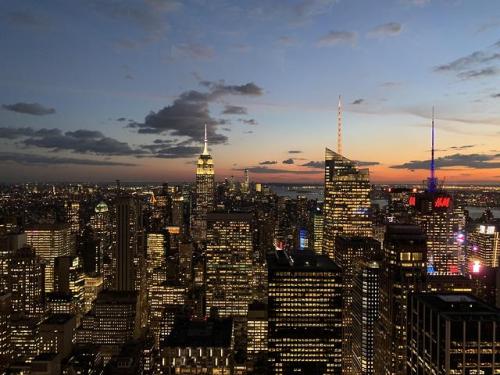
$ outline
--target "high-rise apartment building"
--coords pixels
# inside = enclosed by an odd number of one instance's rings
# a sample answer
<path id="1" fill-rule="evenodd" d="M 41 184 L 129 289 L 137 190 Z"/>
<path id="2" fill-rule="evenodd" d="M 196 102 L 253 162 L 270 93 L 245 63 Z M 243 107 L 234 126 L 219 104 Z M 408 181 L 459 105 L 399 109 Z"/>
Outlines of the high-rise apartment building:
<path id="1" fill-rule="evenodd" d="M 380 278 L 380 299 L 379 318 L 375 325 L 375 372 L 381 375 L 406 374 L 407 332 L 407 309 L 409 296 L 413 293 L 423 291 L 426 286 L 426 256 L 427 248 L 425 235 L 419 226 L 407 224 L 392 224 L 387 226 L 384 242 L 384 260 Z"/>
<path id="2" fill-rule="evenodd" d="M 36 253 L 45 263 L 45 292 L 52 292 L 54 289 L 54 263 L 56 257 L 72 255 L 74 252 L 74 238 L 71 232 L 71 227 L 67 224 L 45 224 L 32 227 L 26 230 L 27 236 L 27 243 L 32 246 Z"/>
<path id="3" fill-rule="evenodd" d="M 205 124 L 205 131 L 204 148 L 202 153 L 198 158 L 196 171 L 195 202 L 192 233 L 193 237 L 198 240 L 204 240 L 206 236 L 206 219 L 209 212 L 213 211 L 214 205 L 214 196 L 215 192 L 214 179 L 214 162 L 208 150 L 207 129 Z"/>
<path id="4" fill-rule="evenodd" d="M 408 374 L 431 374 L 435 375 L 456 374 L 494 374 L 498 372 L 500 353 L 499 339 L 500 335 L 500 310 L 477 299 L 471 295 L 465 294 L 447 294 L 433 293 L 431 294 L 417 294 L 412 296 L 409 306 L 408 347 L 408 357 L 407 362 Z"/>
<path id="5" fill-rule="evenodd" d="M 360 236 L 368 237 L 372 236 L 372 222 L 370 216 L 370 208 L 371 204 L 369 194 L 371 189 L 368 169 L 359 169 L 354 162 L 327 148 L 325 150 L 325 173 L 324 202 L 323 213 L 324 217 L 323 238 L 323 254 L 328 256 L 333 259 L 335 252 L 335 239 L 338 234 Z"/>
<path id="6" fill-rule="evenodd" d="M 268 315 L 269 324 L 268 335 L 269 374 L 290 374 L 294 373 L 313 374 L 341 374 L 342 340 L 342 289 L 341 270 L 328 256 L 318 255 L 309 250 L 298 251 L 288 255 L 280 249 L 268 256 L 268 278 L 269 282 Z"/>
<path id="7" fill-rule="evenodd" d="M 216 309 L 220 317 L 237 316 L 246 316 L 249 302 L 251 302 L 252 292 L 251 288 L 253 265 L 252 259 L 253 251 L 251 215 L 244 213 L 212 213 L 207 216 L 206 277 L 206 310 L 208 314 L 212 309 Z"/>

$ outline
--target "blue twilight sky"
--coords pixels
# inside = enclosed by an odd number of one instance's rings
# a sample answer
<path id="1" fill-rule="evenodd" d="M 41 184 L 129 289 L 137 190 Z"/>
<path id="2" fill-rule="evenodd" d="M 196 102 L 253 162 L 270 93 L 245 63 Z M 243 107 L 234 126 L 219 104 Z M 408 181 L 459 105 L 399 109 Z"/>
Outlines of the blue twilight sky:
<path id="1" fill-rule="evenodd" d="M 255 181 L 321 181 L 324 146 L 336 149 L 337 103 L 340 94 L 343 102 L 343 154 L 369 168 L 373 182 L 420 181 L 426 176 L 429 156 L 431 107 L 436 106 L 437 163 L 440 177 L 452 182 L 500 182 L 500 2 L 473 0 L 395 0 L 391 1 L 303 0 L 288 1 L 158 0 L 115 1 L 111 0 L 0 1 L 0 182 L 45 180 L 70 181 L 110 181 L 116 178 L 131 181 L 177 181 L 193 179 L 195 157 L 201 150 L 203 123 L 207 123 L 217 177 L 240 176 L 246 167 Z"/>

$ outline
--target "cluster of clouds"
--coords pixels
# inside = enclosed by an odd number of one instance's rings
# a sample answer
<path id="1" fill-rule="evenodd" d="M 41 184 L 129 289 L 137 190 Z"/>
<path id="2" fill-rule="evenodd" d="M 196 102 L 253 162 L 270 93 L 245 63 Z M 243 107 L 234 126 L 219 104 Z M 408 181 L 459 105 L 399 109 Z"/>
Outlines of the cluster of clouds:
<path id="1" fill-rule="evenodd" d="M 436 168 L 440 168 L 461 167 L 479 169 L 491 169 L 500 168 L 500 153 L 490 154 L 479 153 L 471 154 L 463 154 L 458 153 L 436 158 L 435 163 Z M 430 160 L 414 160 L 398 165 L 394 165 L 390 168 L 399 169 L 418 170 L 429 169 L 430 164 Z"/>
<path id="2" fill-rule="evenodd" d="M 162 108 L 157 111 L 153 111 L 146 116 L 143 122 L 129 122 L 126 126 L 136 131 L 140 134 L 152 134 L 168 136 L 168 142 L 159 141 L 148 148 L 159 157 L 187 157 L 194 156 L 200 149 L 194 145 L 199 145 L 204 136 L 204 125 L 207 124 L 208 137 L 211 144 L 226 144 L 229 138 L 218 130 L 232 122 L 227 119 L 214 118 L 210 112 L 210 104 L 231 96 L 235 97 L 257 97 L 263 95 L 263 89 L 252 82 L 240 85 L 229 85 L 222 81 L 210 81 L 200 80 L 200 85 L 206 89 L 204 91 L 194 90 L 185 91 L 169 105 Z M 225 105 L 222 115 L 248 115 L 247 107 L 232 105 Z M 257 121 L 253 119 L 238 118 L 238 121 L 247 125 L 257 125 Z M 228 127 L 222 130 L 230 130 Z"/>
<path id="3" fill-rule="evenodd" d="M 267 166 L 271 165 L 275 165 L 280 164 L 275 160 L 265 160 L 258 163 L 258 166 L 254 166 L 247 168 L 250 171 L 257 174 L 279 173 L 294 174 L 303 174 L 308 175 L 321 173 L 325 166 L 325 161 L 315 161 L 311 160 L 301 164 L 294 163 L 299 160 L 305 160 L 302 158 L 290 158 L 282 161 L 281 164 L 288 165 L 296 165 L 302 167 L 306 167 L 306 169 L 299 169 L 301 170 L 293 169 L 281 169 L 269 167 Z M 366 166 L 373 166 L 381 164 L 375 161 L 354 161 L 357 165 L 361 167 Z M 287 153 L 296 154 L 302 153 L 302 151 L 296 150 L 291 150 Z"/>
<path id="4" fill-rule="evenodd" d="M 210 144 L 226 144 L 229 138 L 218 130 L 232 122 L 226 118 L 214 118 L 210 112 L 210 104 L 231 96 L 248 97 L 255 97 L 263 95 L 263 89 L 252 82 L 240 85 L 230 85 L 222 81 L 199 81 L 204 90 L 191 90 L 183 92 L 172 103 L 156 111 L 151 111 L 141 123 L 121 116 L 115 120 L 140 134 L 153 134 L 159 136 L 151 143 L 132 146 L 128 143 L 107 136 L 96 130 L 81 129 L 67 132 L 57 128 L 47 128 L 37 129 L 30 127 L 0 127 L 0 139 L 11 141 L 18 147 L 42 149 L 57 152 L 65 151 L 80 154 L 90 154 L 104 156 L 122 156 L 172 158 L 191 158 L 200 152 L 200 144 L 204 137 L 204 127 L 206 123 Z M 54 114 L 56 110 L 38 103 L 19 102 L 14 104 L 1 105 L 4 110 L 30 115 L 39 116 Z M 246 107 L 226 104 L 221 114 L 227 116 L 245 116 L 249 113 Z M 71 158 L 58 159 L 55 155 L 47 158 L 38 157 L 39 162 L 70 163 L 72 160 L 79 164 L 84 164 L 83 158 L 78 162 Z M 250 118 L 237 118 L 238 122 L 248 125 L 257 125 L 257 120 Z M 19 159 L 35 163 L 35 156 L 29 157 L 24 153 Z M 2 160 L 10 160 L 13 153 L 4 153 Z M 103 165 L 119 165 L 107 161 Z M 91 160 L 92 165 L 97 165 L 98 161 Z M 227 131 L 231 128 L 225 127 L 221 129 Z"/>
<path id="5" fill-rule="evenodd" d="M 489 48 L 473 52 L 468 55 L 458 58 L 448 63 L 436 66 L 433 70 L 438 73 L 447 73 L 454 74 L 459 80 L 467 80 L 479 78 L 493 77 L 500 73 L 500 68 L 494 64 L 500 62 L 500 52 L 496 52 L 500 49 L 500 41 L 498 41 Z M 491 96 L 495 97 L 495 93 Z"/>
<path id="6" fill-rule="evenodd" d="M 355 45 L 358 39 L 358 33 L 353 31 L 345 31 L 333 30 L 318 39 L 316 43 L 316 47 L 327 47 L 342 44 L 346 44 Z M 403 29 L 403 25 L 396 22 L 389 22 L 377 26 L 373 28 L 366 33 L 366 37 L 371 38 L 384 38 L 399 35 Z"/>
<path id="7" fill-rule="evenodd" d="M 46 115 L 53 114 L 56 112 L 54 108 L 49 108 L 42 105 L 38 103 L 31 103 L 19 102 L 14 104 L 6 104 L 2 105 L 2 108 L 9 111 L 37 116 L 41 116 Z"/>

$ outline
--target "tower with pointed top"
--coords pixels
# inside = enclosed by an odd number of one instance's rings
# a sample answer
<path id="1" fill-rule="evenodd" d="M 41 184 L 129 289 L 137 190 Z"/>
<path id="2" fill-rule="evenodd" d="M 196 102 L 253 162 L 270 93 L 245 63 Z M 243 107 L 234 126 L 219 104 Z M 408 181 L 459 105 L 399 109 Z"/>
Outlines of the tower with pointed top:
<path id="1" fill-rule="evenodd" d="M 434 109 L 434 105 L 432 108 L 432 116 L 431 139 L 431 153 L 430 172 L 430 176 L 428 180 L 428 190 L 431 192 L 435 192 L 437 188 L 437 179 L 435 175 L 435 127 L 434 118 L 435 114 Z"/>
<path id="2" fill-rule="evenodd" d="M 195 240 L 204 240 L 206 237 L 206 221 L 207 213 L 213 211 L 214 205 L 214 165 L 213 160 L 208 150 L 207 126 L 205 126 L 204 148 L 197 161 L 196 176 L 195 199 L 194 216 L 192 224 L 192 235 Z"/>

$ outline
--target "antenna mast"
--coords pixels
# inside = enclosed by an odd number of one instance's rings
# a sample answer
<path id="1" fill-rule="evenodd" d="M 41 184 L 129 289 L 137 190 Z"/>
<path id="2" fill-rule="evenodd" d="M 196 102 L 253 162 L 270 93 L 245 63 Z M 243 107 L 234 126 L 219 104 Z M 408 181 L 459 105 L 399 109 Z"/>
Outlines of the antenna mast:
<path id="1" fill-rule="evenodd" d="M 437 183 L 435 175 L 435 114 L 434 105 L 432 108 L 432 117 L 431 140 L 431 155 L 430 172 L 430 176 L 428 186 L 429 191 L 432 192 L 436 191 Z"/>
<path id="2" fill-rule="evenodd" d="M 207 130 L 207 126 L 205 123 L 204 132 L 204 146 L 203 155 L 207 155 L 209 154 L 208 149 L 208 145 Z"/>
<path id="3" fill-rule="evenodd" d="M 342 112 L 341 97 L 339 94 L 338 111 L 338 119 L 337 117 L 338 123 L 338 135 L 337 133 L 338 140 L 337 151 L 339 155 L 342 155 Z"/>

